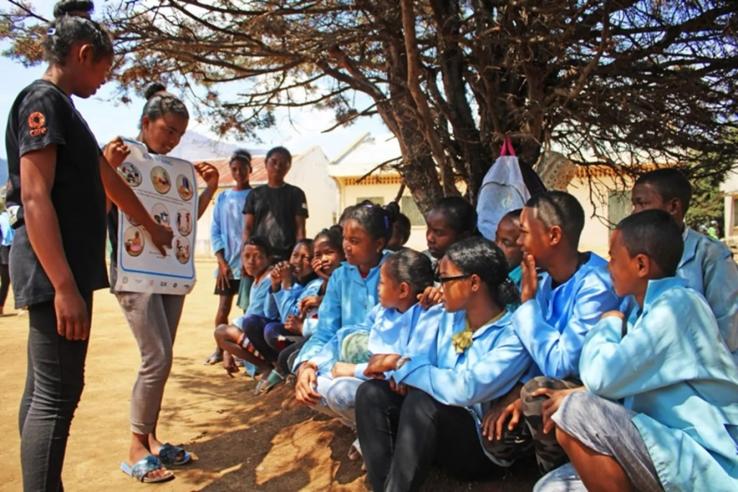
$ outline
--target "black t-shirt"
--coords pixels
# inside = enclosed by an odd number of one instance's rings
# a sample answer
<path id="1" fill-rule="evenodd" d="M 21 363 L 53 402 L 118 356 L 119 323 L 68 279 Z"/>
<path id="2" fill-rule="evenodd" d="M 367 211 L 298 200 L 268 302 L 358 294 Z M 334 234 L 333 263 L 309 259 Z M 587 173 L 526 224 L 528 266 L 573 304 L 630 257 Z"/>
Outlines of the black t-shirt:
<path id="1" fill-rule="evenodd" d="M 94 136 L 68 96 L 52 83 L 38 79 L 20 92 L 11 109 L 6 132 L 6 144 L 10 181 L 15 183 L 6 200 L 22 205 L 20 190 L 24 184 L 20 180 L 20 162 L 23 155 L 56 143 L 57 149 L 55 175 L 51 193 L 51 200 L 57 215 L 65 255 L 80 292 L 84 296 L 108 285 L 105 263 L 105 194 L 99 170 L 100 150 Z M 30 244 L 25 225 L 17 228 L 11 253 L 10 270 L 16 306 L 23 307 L 53 300 L 54 290 Z"/>
<path id="2" fill-rule="evenodd" d="M 278 188 L 272 188 L 267 185 L 263 185 L 254 189 L 247 197 L 243 211 L 244 214 L 254 214 L 254 224 L 251 236 L 260 236 L 267 240 L 272 250 L 272 255 L 281 259 L 287 259 L 296 242 L 296 216 L 308 217 L 307 201 L 304 192 L 298 187 L 286 183 Z"/>

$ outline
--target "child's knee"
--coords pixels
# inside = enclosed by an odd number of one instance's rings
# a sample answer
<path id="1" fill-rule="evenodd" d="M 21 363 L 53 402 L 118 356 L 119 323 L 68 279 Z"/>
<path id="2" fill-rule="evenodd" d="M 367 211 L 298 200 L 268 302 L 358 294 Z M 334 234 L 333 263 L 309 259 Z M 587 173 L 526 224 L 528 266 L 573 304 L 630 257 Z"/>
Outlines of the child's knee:
<path id="1" fill-rule="evenodd" d="M 522 408 L 523 414 L 527 417 L 533 417 L 542 415 L 542 403 L 549 398 L 545 396 L 532 396 L 534 392 L 542 388 L 557 390 L 563 389 L 567 387 L 563 380 L 541 376 L 537 376 L 526 383 L 521 390 L 520 396 L 522 403 Z"/>
<path id="2" fill-rule="evenodd" d="M 369 380 L 360 385 L 357 390 L 355 400 L 357 405 L 372 405 L 376 402 L 384 401 L 386 398 L 386 391 L 389 391 L 386 382 L 377 380 Z"/>
<path id="3" fill-rule="evenodd" d="M 215 328 L 214 333 L 214 337 L 216 341 L 220 343 L 221 342 L 225 340 L 226 335 L 228 327 L 228 325 L 226 324 L 220 324 Z"/>
<path id="4" fill-rule="evenodd" d="M 277 351 L 279 351 L 281 347 L 279 342 L 280 332 L 280 325 L 276 323 L 269 323 L 264 329 L 264 339 L 268 346 Z"/>
<path id="5" fill-rule="evenodd" d="M 333 384 L 329 388 L 326 393 L 325 398 L 331 408 L 346 410 L 353 409 L 355 405 L 357 391 L 362 381 L 351 378 L 339 378 L 334 380 Z"/>

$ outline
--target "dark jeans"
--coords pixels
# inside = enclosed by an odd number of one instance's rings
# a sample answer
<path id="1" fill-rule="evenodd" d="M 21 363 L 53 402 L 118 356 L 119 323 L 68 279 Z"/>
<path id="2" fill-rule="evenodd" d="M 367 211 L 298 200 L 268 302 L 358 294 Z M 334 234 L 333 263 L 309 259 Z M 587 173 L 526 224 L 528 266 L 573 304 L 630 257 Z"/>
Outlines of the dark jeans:
<path id="1" fill-rule="evenodd" d="M 0 307 L 4 306 L 6 301 L 10 285 L 9 264 L 8 265 L 9 246 L 0 246 Z"/>
<path id="2" fill-rule="evenodd" d="M 411 387 L 404 397 L 391 391 L 386 381 L 371 380 L 362 384 L 357 391 L 356 400 L 357 429 L 362 452 L 370 483 L 374 491 L 412 491 L 419 490 L 427 476 L 433 463 L 440 465 L 452 474 L 465 479 L 479 479 L 500 470 L 485 455 L 480 444 L 475 423 L 470 413 L 465 408 L 443 405 L 424 392 Z"/>
<path id="3" fill-rule="evenodd" d="M 291 340 L 280 340 L 279 337 L 294 337 L 295 334 L 287 330 L 284 326 L 284 324 L 278 321 L 274 321 L 267 324 L 264 329 L 264 334 L 265 342 L 274 350 L 279 353 L 287 346 L 293 343 Z"/>
<path id="4" fill-rule="evenodd" d="M 254 347 L 267 362 L 276 363 L 278 356 L 278 352 L 268 344 L 265 338 L 265 331 L 268 326 L 276 321 L 257 315 L 250 315 L 243 320 L 242 327 L 244 332 Z"/>
<path id="5" fill-rule="evenodd" d="M 279 352 L 277 363 L 277 369 L 281 375 L 286 376 L 290 374 L 292 365 L 302 347 L 306 342 L 309 339 L 304 337 L 302 339 L 289 345 Z"/>
<path id="6" fill-rule="evenodd" d="M 67 440 L 72 419 L 82 393 L 84 382 L 84 368 L 88 341 L 70 341 L 58 335 L 56 328 L 56 317 L 53 302 L 29 306 L 28 368 L 25 389 L 19 412 L 19 425 L 21 437 L 21 458 L 24 492 L 38 491 L 57 492 L 63 490 L 61 475 Z M 90 316 L 92 308 L 92 294 L 85 297 Z"/>

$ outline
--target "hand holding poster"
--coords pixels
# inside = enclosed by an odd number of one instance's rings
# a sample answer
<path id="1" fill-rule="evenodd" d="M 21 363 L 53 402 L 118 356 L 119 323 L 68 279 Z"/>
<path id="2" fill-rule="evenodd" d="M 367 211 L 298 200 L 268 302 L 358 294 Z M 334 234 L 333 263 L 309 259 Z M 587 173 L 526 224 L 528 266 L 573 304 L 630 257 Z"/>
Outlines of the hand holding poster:
<path id="1" fill-rule="evenodd" d="M 171 227 L 174 236 L 171 249 L 165 257 L 156 248 L 144 228 L 119 210 L 119 214 L 116 291 L 170 294 L 188 294 L 195 284 L 195 272 L 193 259 L 196 229 L 197 209 L 196 181 L 194 167 L 190 162 L 175 158 L 150 154 L 142 143 L 126 139 L 125 143 L 132 152 L 119 167 L 118 171 L 156 222 Z"/>

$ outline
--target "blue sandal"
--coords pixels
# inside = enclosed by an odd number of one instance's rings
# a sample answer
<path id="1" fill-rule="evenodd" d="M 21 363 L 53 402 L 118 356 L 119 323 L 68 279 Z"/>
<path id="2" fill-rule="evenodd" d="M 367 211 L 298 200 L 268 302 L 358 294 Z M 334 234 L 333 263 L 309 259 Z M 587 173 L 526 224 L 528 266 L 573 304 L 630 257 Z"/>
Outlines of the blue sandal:
<path id="1" fill-rule="evenodd" d="M 191 462 L 191 455 L 183 448 L 179 446 L 175 446 L 169 443 L 164 443 L 160 449 L 158 456 L 161 462 L 166 466 L 181 466 Z"/>
<path id="2" fill-rule="evenodd" d="M 275 387 L 280 384 L 284 382 L 285 377 L 278 373 L 276 369 L 273 369 L 267 376 L 266 378 L 262 378 L 258 383 L 254 391 L 256 395 L 266 394 Z"/>
<path id="3" fill-rule="evenodd" d="M 162 462 L 155 455 L 149 455 L 136 463 L 132 466 L 125 462 L 121 463 L 120 468 L 127 475 L 143 483 L 157 483 L 170 480 L 174 478 L 174 474 L 169 470 L 164 474 L 155 478 L 148 477 L 149 473 L 163 468 Z"/>

